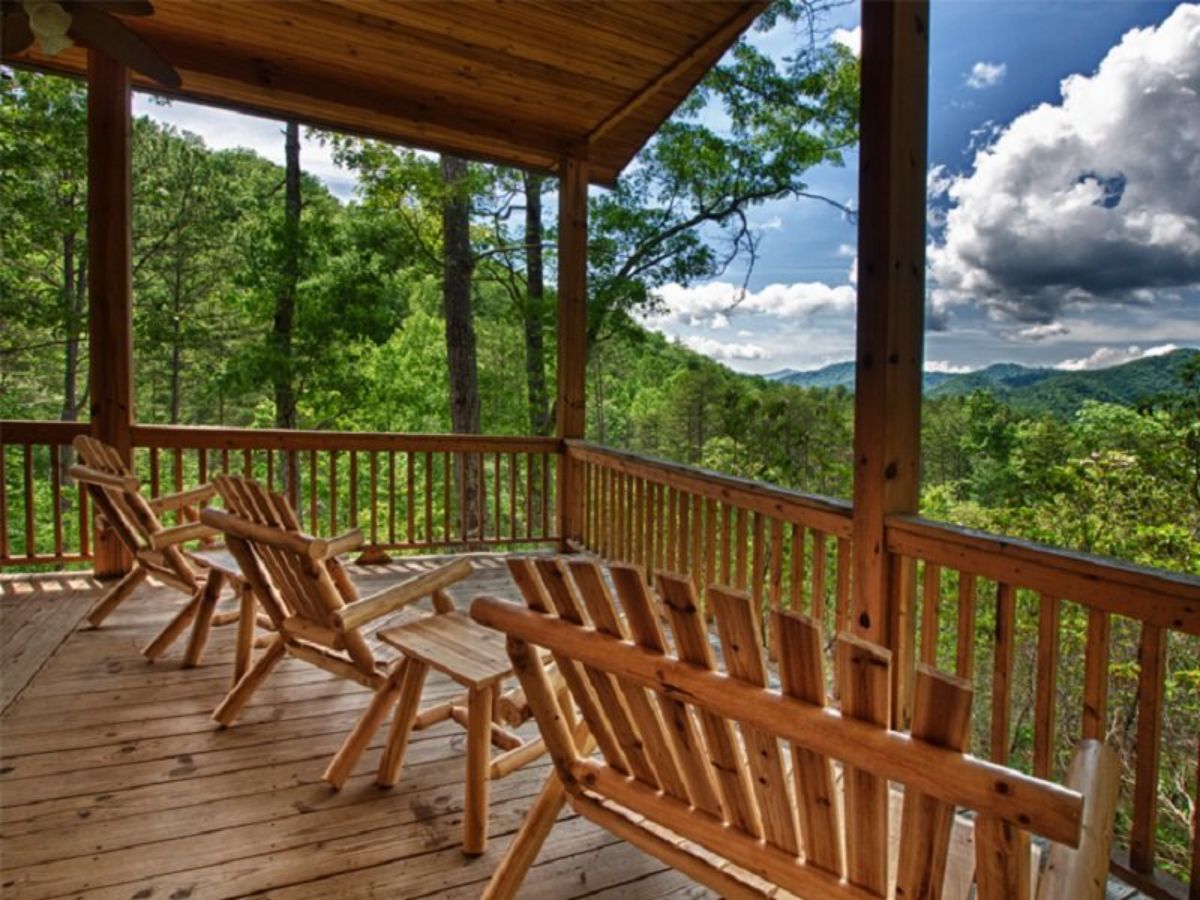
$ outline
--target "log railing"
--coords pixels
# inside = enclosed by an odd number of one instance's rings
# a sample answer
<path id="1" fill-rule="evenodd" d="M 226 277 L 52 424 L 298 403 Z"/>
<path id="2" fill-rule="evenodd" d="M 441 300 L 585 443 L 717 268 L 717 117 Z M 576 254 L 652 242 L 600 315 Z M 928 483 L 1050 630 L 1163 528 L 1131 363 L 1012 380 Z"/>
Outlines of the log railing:
<path id="1" fill-rule="evenodd" d="M 700 591 L 710 585 L 722 585 L 750 591 L 758 611 L 783 607 L 802 610 L 838 629 L 846 627 L 850 609 L 850 555 L 851 509 L 849 504 L 581 442 L 568 441 L 567 455 L 582 467 L 579 519 L 583 547 L 607 559 L 640 564 L 649 572 L 666 571 L 691 577 Z"/>
<path id="2" fill-rule="evenodd" d="M 134 469 L 151 497 L 190 488 L 222 472 L 251 476 L 288 495 L 305 530 L 322 537 L 359 526 L 366 536 L 367 560 L 394 551 L 427 551 L 473 547 L 526 547 L 555 543 L 557 442 L 552 438 L 347 433 L 138 425 L 133 428 Z M 86 497 L 65 475 L 72 459 L 71 440 L 88 426 L 78 423 L 0 421 L 0 569 L 87 562 L 93 541 Z"/>
<path id="3" fill-rule="evenodd" d="M 1192 820 L 1189 856 L 1176 849 L 1187 842 L 1189 826 L 1175 811 L 1200 808 L 1200 768 L 1197 764 L 1200 731 L 1194 675 L 1182 669 L 1196 666 L 1200 636 L 1200 578 L 1174 574 L 907 516 L 894 516 L 887 522 L 887 544 L 897 567 L 901 621 L 912 623 L 898 638 L 896 671 L 911 675 L 917 662 L 952 672 L 974 683 L 976 696 L 972 752 L 1045 778 L 1059 778 L 1078 738 L 1107 738 L 1122 755 L 1126 784 L 1117 827 L 1124 848 L 1113 857 L 1113 872 L 1152 897 L 1200 897 L 1200 849 Z M 912 681 L 902 680 L 896 691 L 900 717 L 906 717 Z M 1180 691 L 1177 711 L 1164 702 L 1164 688 L 1170 681 Z M 1162 837 L 1173 832 L 1174 853 L 1163 860 Z M 1163 820 L 1168 808 L 1176 820 Z"/>

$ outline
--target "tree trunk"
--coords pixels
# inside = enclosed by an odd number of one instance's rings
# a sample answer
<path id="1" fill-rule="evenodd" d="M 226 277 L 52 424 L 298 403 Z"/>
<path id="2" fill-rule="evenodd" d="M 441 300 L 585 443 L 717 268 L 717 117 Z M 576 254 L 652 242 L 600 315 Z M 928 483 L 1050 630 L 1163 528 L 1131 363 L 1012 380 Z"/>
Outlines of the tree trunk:
<path id="1" fill-rule="evenodd" d="M 292 337 L 297 286 L 299 278 L 299 232 L 301 209 L 300 180 L 301 182 L 299 131 L 297 122 L 289 121 L 286 126 L 285 214 L 283 236 L 284 251 L 280 285 L 276 299 L 273 327 L 273 337 L 277 363 L 273 368 L 276 426 L 280 428 L 296 428 L 296 410 L 292 379 Z"/>
<path id="2" fill-rule="evenodd" d="M 544 336 L 544 283 L 542 201 L 542 176 L 526 172 L 523 177 L 525 197 L 525 245 L 527 290 L 524 318 L 527 393 L 531 434 L 548 435 L 551 429 L 550 407 L 547 387 Z"/>
<path id="3" fill-rule="evenodd" d="M 177 252 L 175 259 L 175 273 L 172 296 L 172 345 L 170 378 L 169 419 L 171 424 L 179 424 L 181 408 L 182 338 L 182 309 L 181 292 L 182 266 Z"/>
<path id="4" fill-rule="evenodd" d="M 467 163 L 459 158 L 443 155 L 441 159 L 441 172 L 445 194 L 442 205 L 443 247 L 443 295 L 450 395 L 451 424 L 454 433 L 476 434 L 480 432 L 481 417 L 477 370 L 477 354 L 471 297 L 473 260 L 470 238 L 470 200 L 467 183 Z M 481 525 L 477 513 L 478 486 L 475 461 L 464 454 L 459 456 L 458 475 L 465 508 L 460 513 L 467 536 L 478 535 Z"/>
<path id="5" fill-rule="evenodd" d="M 62 247 L 62 280 L 63 302 L 66 307 L 64 319 L 67 324 L 67 331 L 64 352 L 63 387 L 63 401 L 60 412 L 60 421 L 77 421 L 80 404 L 78 389 L 79 346 L 83 317 L 84 281 L 82 277 L 84 266 L 76 264 L 76 233 L 72 231 L 63 234 Z M 67 446 L 59 446 L 55 462 L 58 468 L 60 483 L 64 488 L 73 484 L 69 472 L 72 461 L 72 454 Z M 73 508 L 73 494 L 65 490 L 61 499 L 65 511 Z"/>

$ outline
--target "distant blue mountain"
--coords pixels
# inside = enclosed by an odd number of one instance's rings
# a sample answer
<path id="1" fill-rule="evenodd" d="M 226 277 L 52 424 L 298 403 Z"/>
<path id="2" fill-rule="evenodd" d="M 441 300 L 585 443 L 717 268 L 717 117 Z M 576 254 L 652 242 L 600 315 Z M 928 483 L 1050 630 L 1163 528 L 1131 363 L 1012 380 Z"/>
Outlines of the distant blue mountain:
<path id="1" fill-rule="evenodd" d="M 1019 409 L 1070 415 L 1088 399 L 1134 406 L 1160 395 L 1180 388 L 1180 375 L 1184 366 L 1200 355 L 1200 349 L 1182 348 L 1171 353 L 1142 359 L 1104 369 L 1073 371 L 1023 366 L 1015 363 L 997 363 L 980 370 L 959 374 L 930 372 L 925 374 L 924 389 L 929 397 L 960 396 L 983 390 Z M 767 378 L 801 387 L 854 389 L 854 362 L 838 362 L 815 370 L 800 371 L 787 369 L 768 374 Z"/>

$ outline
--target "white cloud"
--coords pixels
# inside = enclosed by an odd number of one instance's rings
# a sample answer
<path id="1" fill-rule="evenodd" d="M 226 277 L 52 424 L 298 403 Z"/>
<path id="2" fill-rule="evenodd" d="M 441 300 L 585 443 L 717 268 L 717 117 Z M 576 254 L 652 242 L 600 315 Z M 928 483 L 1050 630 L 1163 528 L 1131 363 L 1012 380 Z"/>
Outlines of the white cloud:
<path id="1" fill-rule="evenodd" d="M 1174 344 L 1166 344 L 1143 349 L 1135 344 L 1125 347 L 1100 347 L 1086 357 L 1064 360 L 1055 367 L 1059 369 L 1073 371 L 1107 368 L 1140 359 L 1165 355 L 1179 348 Z"/>
<path id="2" fill-rule="evenodd" d="M 1040 341 L 1048 338 L 1067 334 L 1070 330 L 1067 326 L 1059 322 L 1051 322 L 1051 323 L 1031 325 L 1020 329 L 1015 332 L 1015 338 L 1031 341 Z"/>
<path id="3" fill-rule="evenodd" d="M 956 364 L 941 360 L 926 360 L 924 363 L 924 371 L 930 373 L 961 374 L 974 371 L 974 367 L 968 365 Z"/>
<path id="4" fill-rule="evenodd" d="M 851 285 L 831 286 L 821 282 L 804 282 L 768 285 L 759 291 L 748 291 L 727 282 L 720 281 L 686 287 L 672 283 L 657 290 L 657 296 L 662 305 L 661 311 L 647 318 L 647 324 L 657 328 L 672 324 L 684 323 L 696 326 L 725 327 L 712 325 L 714 320 L 728 322 L 728 317 L 735 314 L 749 314 L 766 315 L 781 319 L 799 318 L 823 311 L 843 311 L 853 309 L 855 302 L 855 290 Z"/>
<path id="5" fill-rule="evenodd" d="M 847 243 L 841 243 L 837 249 L 837 255 L 841 257 L 856 257 L 857 253 L 857 249 L 855 245 Z"/>
<path id="6" fill-rule="evenodd" d="M 861 26 L 857 26 L 852 29 L 836 28 L 831 35 L 831 40 L 835 43 L 840 44 L 846 47 L 857 57 L 861 56 Z"/>
<path id="7" fill-rule="evenodd" d="M 965 77 L 965 84 L 969 87 L 976 90 L 989 88 L 997 85 L 1002 82 L 1006 74 L 1007 68 L 1006 63 L 996 63 L 985 61 L 979 61 L 974 64 L 971 70 Z"/>
<path id="8" fill-rule="evenodd" d="M 776 215 L 769 219 L 757 224 L 758 228 L 763 231 L 767 231 L 782 230 L 784 222 L 781 216 Z"/>
<path id="9" fill-rule="evenodd" d="M 1130 30 L 1090 75 L 1073 75 L 1062 81 L 1060 104 L 1045 103 L 1019 116 L 976 152 L 971 171 L 952 180 L 943 238 L 930 248 L 935 309 L 968 302 L 979 304 L 993 320 L 1049 325 L 1065 307 L 1082 304 L 1141 304 L 1165 291 L 1200 284 L 1200 4 L 1180 5 L 1157 27 Z"/>
<path id="10" fill-rule="evenodd" d="M 684 336 L 679 339 L 682 344 L 694 351 L 719 360 L 756 360 L 769 358 L 769 353 L 758 344 L 725 342 L 702 336 Z"/>
<path id="11" fill-rule="evenodd" d="M 714 330 L 719 330 L 727 328 L 730 323 L 728 317 L 722 313 L 715 313 L 708 322 L 708 327 Z"/>

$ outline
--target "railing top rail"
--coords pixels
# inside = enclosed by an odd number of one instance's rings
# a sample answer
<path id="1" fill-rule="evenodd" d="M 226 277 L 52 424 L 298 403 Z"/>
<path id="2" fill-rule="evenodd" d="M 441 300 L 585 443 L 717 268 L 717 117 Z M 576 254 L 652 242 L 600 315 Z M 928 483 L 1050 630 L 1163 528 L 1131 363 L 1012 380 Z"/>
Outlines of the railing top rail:
<path id="1" fill-rule="evenodd" d="M 175 448 L 229 450 L 254 449 L 293 450 L 338 450 L 438 452 L 507 452 L 555 453 L 559 447 L 558 439 L 552 437 L 449 434 L 424 434 L 321 431 L 193 426 L 149 425 L 139 424 L 132 428 L 133 445 Z"/>
<path id="2" fill-rule="evenodd" d="M 1200 635 L 1200 577 L 1137 565 L 1106 557 L 1062 549 L 1018 538 L 1002 536 L 910 515 L 891 515 L 887 521 L 887 545 L 890 552 L 921 559 L 1020 587 L 1024 587 L 1179 631 Z"/>
<path id="3" fill-rule="evenodd" d="M 0 420 L 0 442 L 11 444 L 69 444 L 76 435 L 89 432 L 90 426 L 89 422 L 42 420 Z"/>
<path id="4" fill-rule="evenodd" d="M 670 486 L 705 497 L 748 508 L 785 521 L 797 521 L 826 533 L 845 538 L 851 537 L 852 505 L 848 502 L 773 486 L 764 483 L 603 446 L 579 440 L 566 440 L 567 454 L 582 461 L 613 468 L 634 476 L 662 481 Z"/>

